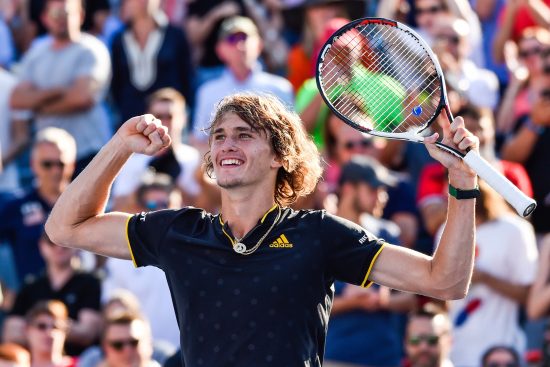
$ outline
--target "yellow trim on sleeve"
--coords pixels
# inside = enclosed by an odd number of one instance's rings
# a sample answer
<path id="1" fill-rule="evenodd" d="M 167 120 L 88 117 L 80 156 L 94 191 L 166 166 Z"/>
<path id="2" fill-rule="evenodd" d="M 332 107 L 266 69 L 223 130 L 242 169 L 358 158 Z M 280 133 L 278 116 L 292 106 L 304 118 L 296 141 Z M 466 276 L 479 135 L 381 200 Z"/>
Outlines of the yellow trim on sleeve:
<path id="1" fill-rule="evenodd" d="M 130 220 L 131 220 L 132 216 L 129 216 L 126 221 L 126 227 L 125 225 L 126 232 L 126 236 L 127 244 L 131 257 L 134 267 L 138 267 L 133 254 L 132 248 L 130 242 L 128 229 Z"/>
<path id="2" fill-rule="evenodd" d="M 369 283 L 368 278 L 369 276 L 373 266 L 382 250 L 385 247 L 386 243 L 383 243 L 382 245 L 373 258 L 367 272 L 361 285 L 361 287 L 366 288 L 370 287 L 371 286 L 373 282 L 371 280 Z"/>

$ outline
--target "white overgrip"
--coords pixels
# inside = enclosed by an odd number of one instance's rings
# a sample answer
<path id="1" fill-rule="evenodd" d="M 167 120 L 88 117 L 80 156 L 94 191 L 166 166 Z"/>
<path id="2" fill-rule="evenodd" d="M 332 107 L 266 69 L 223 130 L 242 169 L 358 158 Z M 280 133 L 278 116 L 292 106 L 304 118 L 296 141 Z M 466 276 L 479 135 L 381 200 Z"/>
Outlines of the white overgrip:
<path id="1" fill-rule="evenodd" d="M 504 176 L 500 173 L 488 162 L 481 157 L 478 152 L 471 150 L 465 155 L 464 160 L 474 171 L 507 201 L 521 216 L 525 217 L 532 213 L 536 206 L 536 202 L 521 191 Z"/>

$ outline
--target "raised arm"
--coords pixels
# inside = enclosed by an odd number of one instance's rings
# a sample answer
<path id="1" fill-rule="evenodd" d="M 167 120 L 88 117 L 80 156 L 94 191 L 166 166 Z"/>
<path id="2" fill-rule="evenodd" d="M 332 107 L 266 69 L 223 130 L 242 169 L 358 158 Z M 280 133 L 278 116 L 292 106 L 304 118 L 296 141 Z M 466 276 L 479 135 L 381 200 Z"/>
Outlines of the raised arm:
<path id="1" fill-rule="evenodd" d="M 123 125 L 86 168 L 69 186 L 58 199 L 46 223 L 46 232 L 53 242 L 62 246 L 84 249 L 98 254 L 125 259 L 131 259 L 127 245 L 126 232 L 126 223 L 130 216 L 126 213 L 117 212 L 109 213 L 104 212 L 108 197 L 110 188 L 116 176 L 131 154 L 135 152 L 153 155 L 170 144 L 170 138 L 165 127 L 151 115 L 143 115 L 129 120 Z"/>
<path id="2" fill-rule="evenodd" d="M 400 290 L 421 294 L 440 299 L 455 299 L 462 298 L 466 295 L 471 279 L 473 267 L 475 233 L 474 229 L 475 217 L 475 199 L 459 200 L 449 196 L 447 219 L 440 243 L 433 256 L 427 256 L 406 248 L 388 245 L 384 248 L 374 266 L 369 279 L 379 284 Z M 439 149 L 434 144 L 438 134 L 434 134 L 425 141 L 431 156 L 441 162 L 448 170 L 450 184 L 459 189 L 468 190 L 475 188 L 477 181 L 476 174 L 461 160 Z M 443 143 L 454 146 L 463 151 L 478 148 L 478 139 L 465 129 L 462 118 L 457 118 L 450 126 L 445 122 L 441 125 L 444 133 Z"/>

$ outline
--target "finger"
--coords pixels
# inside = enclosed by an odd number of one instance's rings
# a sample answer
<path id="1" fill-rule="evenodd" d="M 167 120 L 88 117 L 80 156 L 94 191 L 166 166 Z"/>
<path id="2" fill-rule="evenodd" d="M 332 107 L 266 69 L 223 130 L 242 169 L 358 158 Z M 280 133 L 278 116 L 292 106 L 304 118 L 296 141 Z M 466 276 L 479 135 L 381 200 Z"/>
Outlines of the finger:
<path id="1" fill-rule="evenodd" d="M 452 137 L 452 141 L 458 146 L 461 141 L 466 137 L 470 135 L 470 133 L 463 127 L 458 127 L 454 133 L 454 134 Z"/>
<path id="2" fill-rule="evenodd" d="M 424 143 L 429 144 L 434 144 L 438 139 L 439 138 L 439 134 L 436 132 L 431 135 L 426 137 L 424 137 Z"/>
<path id="3" fill-rule="evenodd" d="M 459 129 L 464 127 L 465 126 L 464 121 L 462 117 L 458 116 L 459 117 L 456 117 L 450 125 L 450 131 L 454 133 L 455 132 Z"/>
<path id="4" fill-rule="evenodd" d="M 148 136 L 155 131 L 156 131 L 161 124 L 159 120 L 154 118 L 150 121 L 149 120 L 147 127 L 144 129 L 143 134 L 143 135 Z"/>
<path id="5" fill-rule="evenodd" d="M 477 148 L 479 144 L 479 139 L 473 135 L 469 135 L 462 139 L 458 145 L 458 149 L 465 151 L 469 149 L 477 149 Z"/>

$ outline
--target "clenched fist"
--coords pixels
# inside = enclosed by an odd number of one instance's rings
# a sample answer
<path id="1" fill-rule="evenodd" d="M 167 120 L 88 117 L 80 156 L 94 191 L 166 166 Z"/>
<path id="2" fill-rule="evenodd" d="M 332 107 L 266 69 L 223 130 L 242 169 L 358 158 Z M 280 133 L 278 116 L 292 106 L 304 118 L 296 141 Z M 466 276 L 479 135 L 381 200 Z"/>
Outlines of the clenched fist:
<path id="1" fill-rule="evenodd" d="M 154 155 L 171 144 L 171 140 L 166 127 L 162 125 L 160 121 L 150 114 L 133 117 L 125 122 L 116 133 L 127 151 L 131 153 L 140 153 L 148 155 Z"/>

